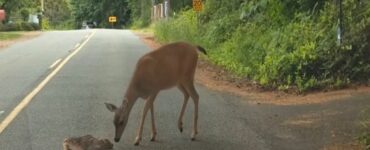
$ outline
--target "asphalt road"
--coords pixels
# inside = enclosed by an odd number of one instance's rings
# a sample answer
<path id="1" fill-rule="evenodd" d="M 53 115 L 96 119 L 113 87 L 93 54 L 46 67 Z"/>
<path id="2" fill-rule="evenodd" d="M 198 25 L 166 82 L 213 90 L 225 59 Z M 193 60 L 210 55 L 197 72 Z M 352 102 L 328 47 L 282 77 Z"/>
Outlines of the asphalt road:
<path id="1" fill-rule="evenodd" d="M 96 32 L 87 43 L 61 69 L 16 117 L 0 135 L 0 150 L 55 150 L 62 149 L 63 138 L 90 134 L 97 137 L 108 138 L 113 141 L 114 132 L 113 123 L 113 114 L 105 108 L 104 102 L 120 104 L 138 58 L 150 50 L 134 34 L 127 30 L 100 30 L 63 31 L 45 32 L 39 37 L 24 42 L 18 43 L 0 51 L 0 123 L 21 101 L 28 94 L 56 68 L 49 68 L 56 60 L 65 58 L 93 32 Z M 239 97 L 210 90 L 200 85 L 195 85 L 200 96 L 199 133 L 195 142 L 190 141 L 193 107 L 191 100 L 185 113 L 184 124 L 184 132 L 180 133 L 177 128 L 177 120 L 183 100 L 181 92 L 176 89 L 165 90 L 159 94 L 155 103 L 155 113 L 158 133 L 156 142 L 150 142 L 150 122 L 148 117 L 144 127 L 143 140 L 137 148 L 133 145 L 144 102 L 140 99 L 134 107 L 125 131 L 120 142 L 114 144 L 115 150 L 132 149 L 163 149 L 222 150 L 226 149 L 237 150 L 307 150 L 322 149 L 334 144 L 345 144 L 351 141 L 361 133 L 361 122 L 364 117 L 364 113 L 370 106 L 370 94 L 354 96 L 346 100 L 341 100 L 318 104 L 292 105 L 253 104 Z"/>

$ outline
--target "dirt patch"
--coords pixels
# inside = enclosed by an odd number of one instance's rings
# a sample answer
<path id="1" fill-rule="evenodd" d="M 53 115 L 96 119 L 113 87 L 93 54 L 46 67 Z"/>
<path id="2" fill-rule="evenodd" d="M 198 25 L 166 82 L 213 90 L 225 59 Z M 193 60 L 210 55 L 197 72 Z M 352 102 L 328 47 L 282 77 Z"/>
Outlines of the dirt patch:
<path id="1" fill-rule="evenodd" d="M 261 104 L 290 105 L 296 105 L 309 104 L 329 102 L 335 100 L 340 100 L 349 97 L 353 95 L 359 95 L 363 94 L 370 93 L 370 87 L 364 86 L 358 86 L 340 90 L 324 92 L 320 92 L 310 93 L 305 95 L 301 95 L 285 93 L 280 91 L 268 91 L 264 90 L 254 83 L 249 80 L 245 80 L 239 79 L 234 76 L 223 69 L 217 66 L 213 65 L 205 58 L 201 58 L 198 63 L 196 75 L 196 82 L 201 84 L 211 89 L 224 92 L 228 92 L 242 97 L 248 98 L 248 103 Z M 146 44 L 151 48 L 156 49 L 162 45 L 156 42 L 152 33 L 147 33 L 135 31 L 134 33 Z"/>
<path id="2" fill-rule="evenodd" d="M 147 33 L 136 31 L 134 31 L 134 34 L 138 36 L 144 43 L 152 49 L 155 49 L 160 47 L 162 45 L 160 44 L 159 43 L 155 41 L 154 34 L 152 33 Z"/>
<path id="3" fill-rule="evenodd" d="M 22 33 L 22 36 L 18 38 L 10 40 L 6 40 L 0 41 L 0 50 L 9 46 L 15 43 L 28 40 L 38 36 L 42 33 L 39 31 L 34 31 L 32 32 L 26 32 Z"/>

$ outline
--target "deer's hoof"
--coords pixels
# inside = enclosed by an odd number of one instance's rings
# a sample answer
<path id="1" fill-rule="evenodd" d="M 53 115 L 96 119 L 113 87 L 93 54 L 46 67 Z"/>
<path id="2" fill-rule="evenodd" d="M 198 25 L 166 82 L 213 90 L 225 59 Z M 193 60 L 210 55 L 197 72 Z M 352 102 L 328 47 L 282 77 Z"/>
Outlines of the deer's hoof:
<path id="1" fill-rule="evenodd" d="M 137 146 L 138 146 L 141 140 L 141 137 L 137 137 L 135 140 L 135 141 L 134 145 Z"/>
<path id="2" fill-rule="evenodd" d="M 183 131 L 183 128 L 181 126 L 179 129 L 180 133 L 184 132 Z"/>
<path id="3" fill-rule="evenodd" d="M 183 123 L 181 122 L 178 123 L 178 128 L 181 133 L 183 132 Z"/>
<path id="4" fill-rule="evenodd" d="M 192 133 L 191 137 L 191 141 L 195 141 L 195 138 L 197 134 L 197 131 L 196 131 Z"/>
<path id="5" fill-rule="evenodd" d="M 153 141 L 151 142 L 155 141 L 155 137 L 156 139 L 157 132 L 152 132 L 150 141 Z"/>
<path id="6" fill-rule="evenodd" d="M 152 135 L 150 141 L 153 142 L 155 141 L 156 136 L 154 135 Z"/>

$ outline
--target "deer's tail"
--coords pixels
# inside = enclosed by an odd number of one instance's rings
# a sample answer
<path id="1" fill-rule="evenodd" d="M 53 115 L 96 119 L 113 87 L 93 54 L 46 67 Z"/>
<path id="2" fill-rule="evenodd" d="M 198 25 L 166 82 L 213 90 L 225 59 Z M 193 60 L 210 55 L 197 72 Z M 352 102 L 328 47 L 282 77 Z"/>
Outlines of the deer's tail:
<path id="1" fill-rule="evenodd" d="M 198 45 L 196 46 L 198 50 L 206 55 L 207 55 L 207 54 L 206 50 L 202 47 Z"/>

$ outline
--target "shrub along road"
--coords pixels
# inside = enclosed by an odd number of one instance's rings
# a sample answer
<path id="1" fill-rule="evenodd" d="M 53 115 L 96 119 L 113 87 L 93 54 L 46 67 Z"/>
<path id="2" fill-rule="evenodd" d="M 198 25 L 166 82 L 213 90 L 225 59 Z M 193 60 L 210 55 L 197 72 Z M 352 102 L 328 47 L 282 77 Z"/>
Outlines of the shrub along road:
<path id="1" fill-rule="evenodd" d="M 65 61 L 65 64 L 49 81 L 32 100 L 0 134 L 0 150 L 25 149 L 36 149 L 40 150 L 61 149 L 64 137 L 80 136 L 88 134 L 112 140 L 114 134 L 113 123 L 113 114 L 104 107 L 104 102 L 120 103 L 138 58 L 150 50 L 139 38 L 129 31 L 115 30 L 83 30 L 73 31 L 46 32 L 34 39 L 15 44 L 0 51 L 0 113 L 0 120 L 1 124 L 10 113 L 20 102 L 29 93 Z M 349 98 L 322 103 L 291 105 L 283 105 L 250 103 L 251 99 L 245 99 L 225 93 L 213 91 L 201 85 L 195 85 L 200 95 L 199 135 L 197 141 L 191 142 L 190 137 L 193 104 L 189 101 L 184 120 L 185 133 L 180 133 L 177 128 L 177 120 L 183 99 L 181 92 L 176 89 L 167 90 L 160 93 L 155 103 L 155 113 L 158 133 L 156 142 L 150 142 L 150 125 L 148 116 L 144 128 L 143 141 L 139 147 L 134 147 L 133 143 L 144 102 L 140 99 L 134 107 L 125 131 L 120 142 L 115 144 L 116 149 L 235 149 L 253 149 L 264 150 L 295 149 L 352 148 L 355 137 L 361 133 L 364 113 L 370 106 L 370 94 L 354 95 Z M 67 57 L 76 52 L 67 62 Z M 58 62 L 53 68 L 54 62 Z"/>

